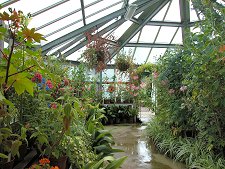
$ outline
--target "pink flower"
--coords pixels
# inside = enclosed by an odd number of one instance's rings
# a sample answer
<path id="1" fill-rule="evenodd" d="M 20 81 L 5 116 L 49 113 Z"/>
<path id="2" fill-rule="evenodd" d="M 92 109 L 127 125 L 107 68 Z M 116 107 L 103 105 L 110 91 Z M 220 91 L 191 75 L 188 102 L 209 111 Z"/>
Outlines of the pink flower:
<path id="1" fill-rule="evenodd" d="M 137 86 L 133 89 L 136 90 L 140 89 L 139 88 L 139 86 Z"/>
<path id="2" fill-rule="evenodd" d="M 181 86 L 180 89 L 181 92 L 185 92 L 187 90 L 187 86 Z"/>
<path id="3" fill-rule="evenodd" d="M 146 87 L 146 85 L 143 81 L 140 85 L 141 89 L 142 88 Z"/>
<path id="4" fill-rule="evenodd" d="M 173 89 L 171 89 L 167 92 L 170 94 L 174 94 L 175 92 L 175 90 Z"/>
<path id="5" fill-rule="evenodd" d="M 158 72 L 153 72 L 153 76 L 155 79 L 158 78 L 159 75 Z"/>
<path id="6" fill-rule="evenodd" d="M 134 77 L 133 75 L 133 80 L 137 80 L 139 78 L 136 74 Z"/>
<path id="7" fill-rule="evenodd" d="M 53 87 L 52 82 L 49 80 L 47 80 L 46 84 L 51 90 Z"/>
<path id="8" fill-rule="evenodd" d="M 139 94 L 135 93 L 134 92 L 133 96 L 137 96 Z"/>
<path id="9" fill-rule="evenodd" d="M 131 84 L 130 88 L 133 90 L 135 90 L 135 88 L 136 88 L 134 84 Z"/>

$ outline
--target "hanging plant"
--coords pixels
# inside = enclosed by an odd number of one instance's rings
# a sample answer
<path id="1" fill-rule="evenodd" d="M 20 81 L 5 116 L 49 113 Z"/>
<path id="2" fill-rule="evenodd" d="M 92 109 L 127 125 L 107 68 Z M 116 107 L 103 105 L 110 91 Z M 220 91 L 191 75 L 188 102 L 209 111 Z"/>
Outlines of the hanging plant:
<path id="1" fill-rule="evenodd" d="M 109 50 L 109 49 L 114 47 L 118 47 L 118 45 L 113 46 L 111 42 L 115 39 L 113 35 L 108 36 L 104 38 L 101 37 L 95 34 L 96 35 L 92 35 L 92 34 L 88 32 L 85 34 L 88 40 L 87 49 L 83 52 L 82 57 L 83 55 L 86 64 L 89 69 L 95 69 L 97 73 L 105 69 L 106 67 L 107 61 L 108 63 L 111 59 L 111 56 Z"/>
<path id="2" fill-rule="evenodd" d="M 130 56 L 125 54 L 126 53 L 119 53 L 116 58 L 115 61 L 115 65 L 118 70 L 122 72 L 124 72 L 128 70 L 129 68 L 133 66 L 133 62 L 131 57 Z"/>
<path id="3" fill-rule="evenodd" d="M 146 77 L 152 74 L 153 70 L 155 65 L 151 63 L 145 63 L 147 64 L 143 64 L 138 67 L 136 73 L 137 71 L 138 76 L 142 78 Z"/>

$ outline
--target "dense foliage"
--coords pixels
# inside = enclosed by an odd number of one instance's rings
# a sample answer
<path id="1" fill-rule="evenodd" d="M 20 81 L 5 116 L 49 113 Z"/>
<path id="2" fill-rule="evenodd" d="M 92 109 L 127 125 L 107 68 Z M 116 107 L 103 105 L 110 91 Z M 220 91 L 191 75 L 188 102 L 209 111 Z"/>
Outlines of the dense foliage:
<path id="1" fill-rule="evenodd" d="M 105 130 L 101 122 L 105 117 L 102 110 L 98 105 L 100 92 L 97 89 L 97 85 L 96 80 L 90 78 L 87 74 L 87 69 L 82 65 L 75 67 L 71 66 L 65 60 L 57 60 L 54 56 L 46 58 L 41 56 L 41 51 L 36 49 L 35 44 L 40 42 L 40 40 L 45 40 L 42 35 L 36 32 L 34 28 L 30 29 L 27 27 L 29 17 L 24 15 L 21 11 L 9 9 L 9 13 L 6 12 L 0 13 L 0 19 L 7 22 L 8 28 L 0 27 L 0 40 L 9 39 L 9 47 L 1 48 L 0 69 L 0 161 L 0 168 L 4 168 L 3 163 L 12 162 L 12 167 L 15 157 L 18 162 L 22 160 L 24 156 L 20 157 L 28 149 L 36 149 L 37 153 L 40 157 L 47 157 L 40 160 L 36 167 L 53 168 L 65 168 L 61 161 L 56 163 L 58 166 L 53 167 L 52 161 L 58 161 L 64 158 L 64 162 L 69 161 L 74 168 L 103 168 L 114 169 L 119 167 L 127 157 L 115 159 L 112 153 L 122 151 L 112 148 L 114 142 L 111 134 Z M 25 150 L 20 149 L 23 143 Z"/>
<path id="2" fill-rule="evenodd" d="M 224 114 L 225 110 L 225 90 L 224 86 L 225 78 L 225 65 L 224 46 L 225 42 L 224 37 L 225 32 L 224 23 L 225 16 L 224 7 L 217 2 L 207 1 L 195 1 L 194 4 L 204 15 L 204 20 L 195 27 L 201 30 L 191 34 L 186 40 L 182 49 L 168 51 L 159 61 L 157 70 L 153 74 L 157 94 L 156 113 L 157 118 L 152 122 L 152 126 L 157 127 L 159 133 L 158 134 L 150 128 L 150 134 L 160 147 L 162 141 L 174 146 L 174 150 L 170 145 L 163 145 L 164 152 L 172 151 L 173 156 L 180 156 L 178 159 L 187 163 L 190 168 L 223 168 L 224 164 L 225 148 L 224 135 L 225 137 L 225 118 Z M 188 146 L 200 143 L 199 150 L 188 149 Z M 189 152 L 182 154 L 182 148 Z M 167 137 L 164 135 L 169 135 L 170 141 L 166 141 Z M 208 156 L 199 155 L 202 151 Z M 218 161 L 216 159 L 220 157 L 222 158 Z M 193 155 L 195 150 L 197 154 Z M 160 133 L 161 130 L 166 132 Z M 194 165 L 197 160 L 198 164 Z"/>

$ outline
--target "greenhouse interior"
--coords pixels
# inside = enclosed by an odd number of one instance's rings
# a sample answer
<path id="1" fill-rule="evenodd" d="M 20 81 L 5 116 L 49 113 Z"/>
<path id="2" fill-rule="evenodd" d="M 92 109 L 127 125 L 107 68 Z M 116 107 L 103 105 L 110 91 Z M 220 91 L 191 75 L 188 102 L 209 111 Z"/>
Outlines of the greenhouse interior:
<path id="1" fill-rule="evenodd" d="M 162 169 L 225 169 L 225 23 L 225 0 L 219 0 L 47 0 L 0 0 L 0 136 L 0 169 Z"/>

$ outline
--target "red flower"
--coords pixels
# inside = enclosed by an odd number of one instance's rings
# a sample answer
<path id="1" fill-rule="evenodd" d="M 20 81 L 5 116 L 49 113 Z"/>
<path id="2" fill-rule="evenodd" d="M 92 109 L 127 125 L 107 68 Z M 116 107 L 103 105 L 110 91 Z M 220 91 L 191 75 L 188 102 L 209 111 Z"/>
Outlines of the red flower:
<path id="1" fill-rule="evenodd" d="M 57 104 L 55 103 L 51 103 L 51 106 L 49 106 L 53 109 L 56 109 L 57 108 Z"/>
<path id="2" fill-rule="evenodd" d="M 51 90 L 53 87 L 52 82 L 49 80 L 47 80 L 46 84 Z"/>
<path id="3" fill-rule="evenodd" d="M 34 83 L 35 82 L 41 83 L 42 81 L 42 75 L 39 73 L 35 73 L 34 77 L 31 79 Z"/>

